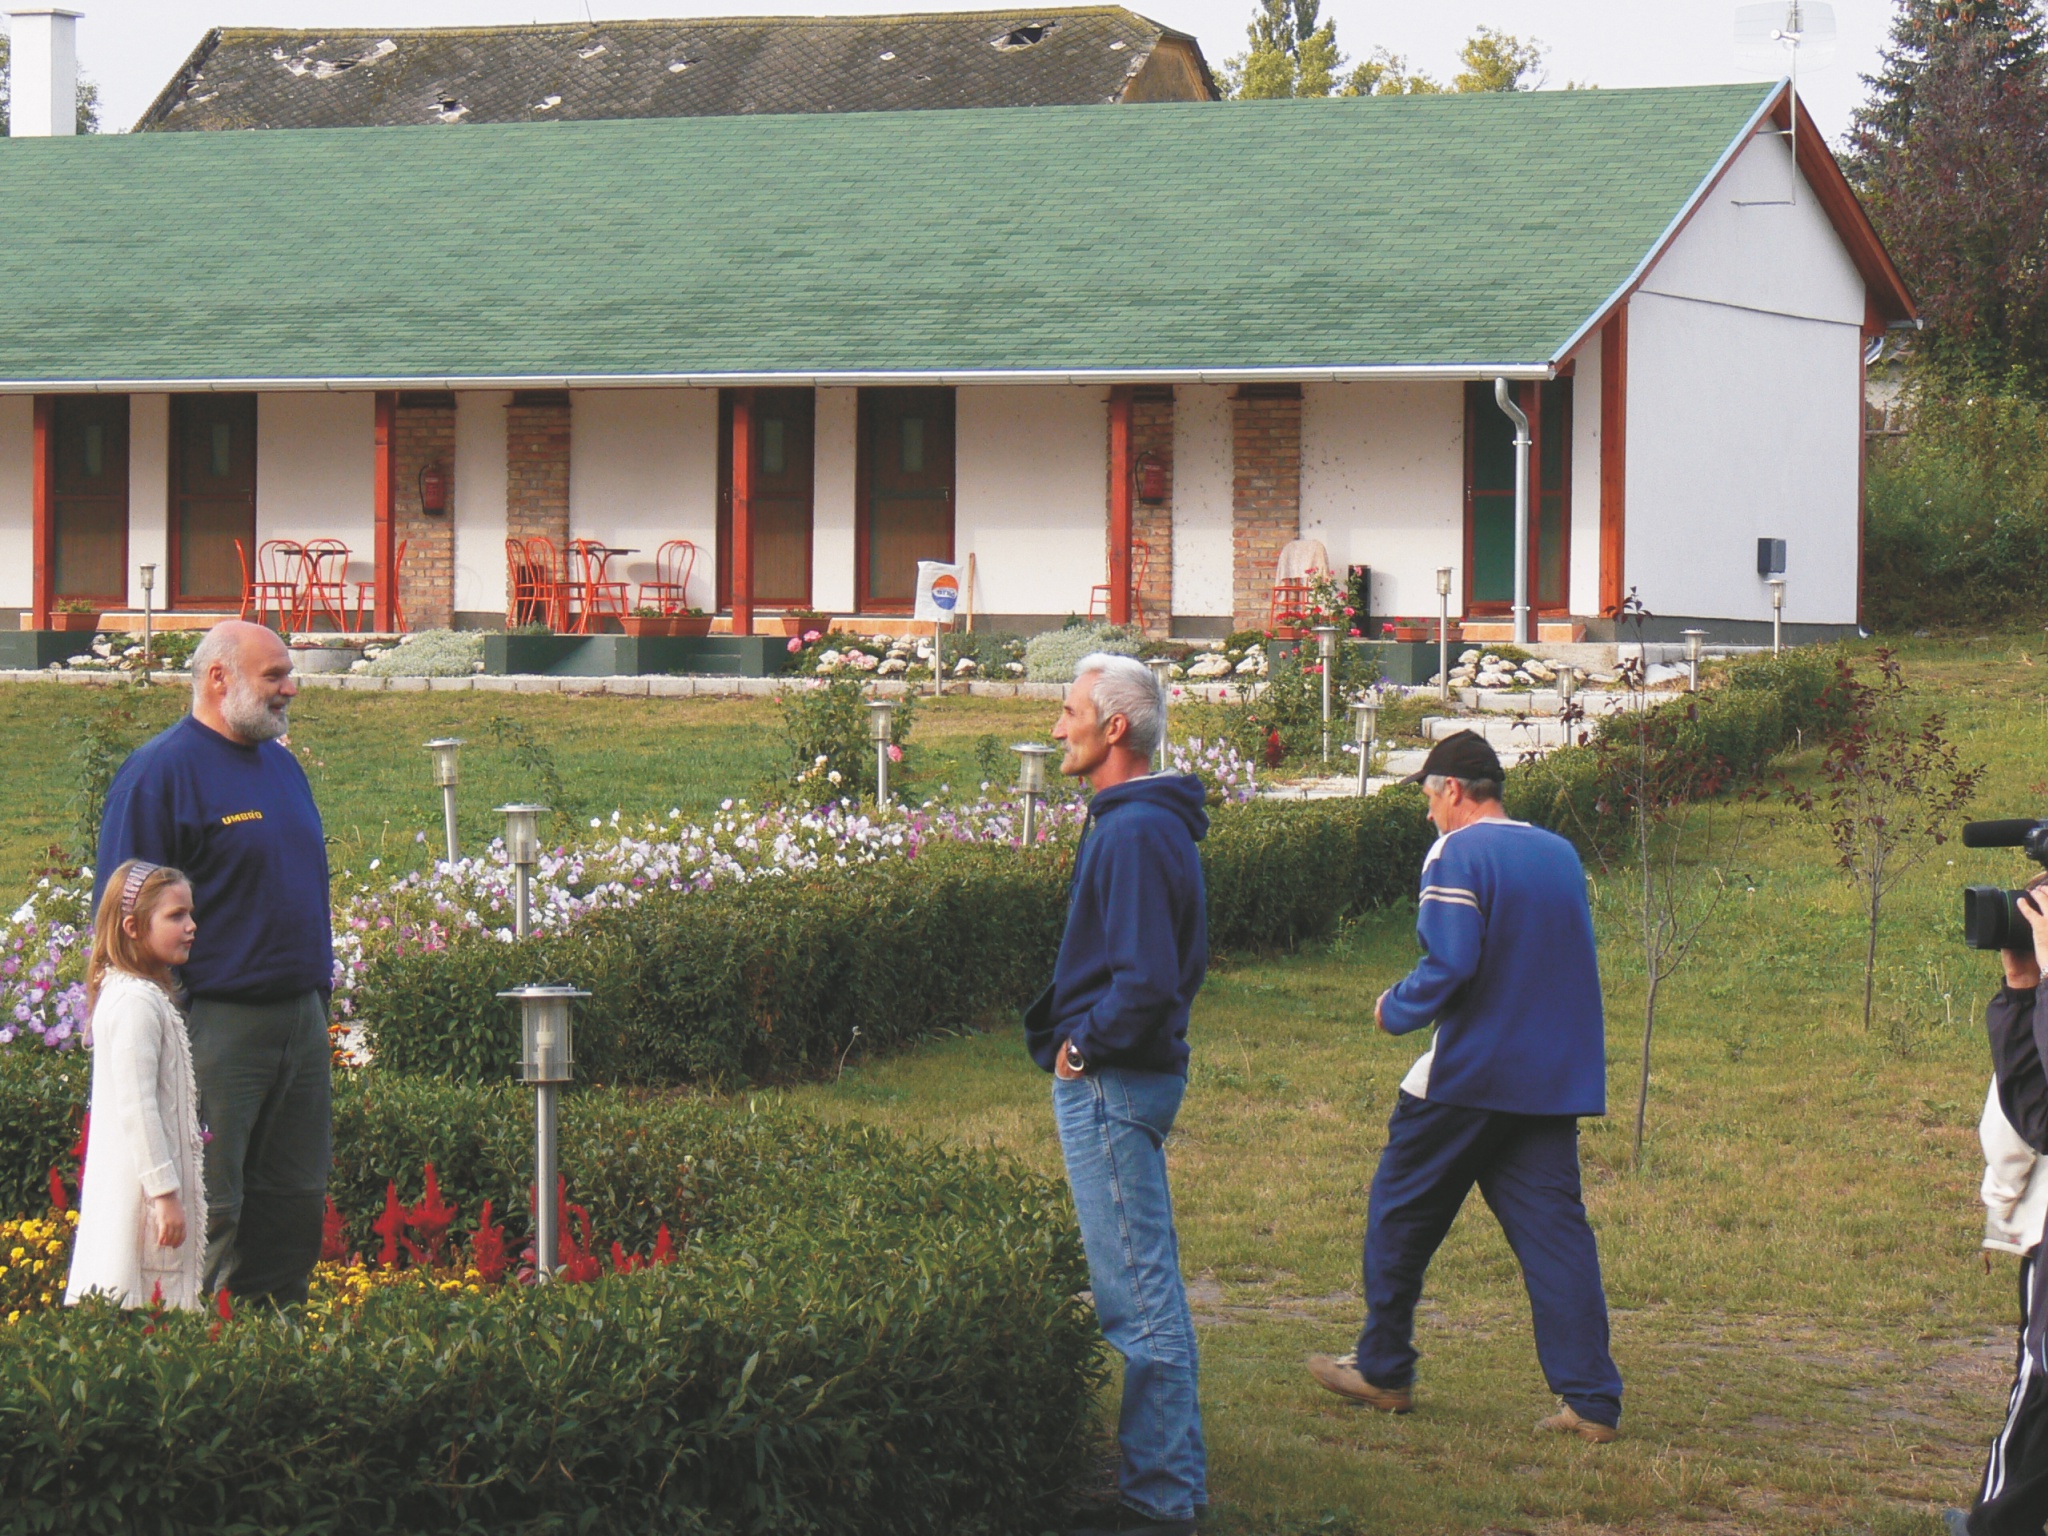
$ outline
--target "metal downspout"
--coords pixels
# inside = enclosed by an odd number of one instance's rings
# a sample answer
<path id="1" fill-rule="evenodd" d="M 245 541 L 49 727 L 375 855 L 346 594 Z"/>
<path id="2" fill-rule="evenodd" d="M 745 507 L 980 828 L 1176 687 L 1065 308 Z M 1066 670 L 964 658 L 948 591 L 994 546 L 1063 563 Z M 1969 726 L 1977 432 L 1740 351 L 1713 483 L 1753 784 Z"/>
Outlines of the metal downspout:
<path id="1" fill-rule="evenodd" d="M 1513 421 L 1516 435 L 1514 440 L 1515 462 L 1513 644 L 1526 647 L 1532 640 L 1529 616 L 1528 587 L 1529 505 L 1529 461 L 1531 442 L 1528 417 L 1513 401 L 1509 381 L 1503 377 L 1495 377 L 1494 388 L 1496 403 Z"/>

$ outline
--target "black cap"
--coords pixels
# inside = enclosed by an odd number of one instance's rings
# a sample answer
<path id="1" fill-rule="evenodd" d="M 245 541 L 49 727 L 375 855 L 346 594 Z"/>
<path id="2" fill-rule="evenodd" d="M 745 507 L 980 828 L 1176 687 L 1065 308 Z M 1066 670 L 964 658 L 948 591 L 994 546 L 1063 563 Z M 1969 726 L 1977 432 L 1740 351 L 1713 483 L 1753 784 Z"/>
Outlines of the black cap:
<path id="1" fill-rule="evenodd" d="M 1419 785 L 1429 776 L 1452 777 L 1465 780 L 1488 779 L 1504 784 L 1504 771 L 1495 750 L 1479 735 L 1469 730 L 1464 730 L 1439 740 L 1433 747 L 1419 770 L 1400 782 Z"/>

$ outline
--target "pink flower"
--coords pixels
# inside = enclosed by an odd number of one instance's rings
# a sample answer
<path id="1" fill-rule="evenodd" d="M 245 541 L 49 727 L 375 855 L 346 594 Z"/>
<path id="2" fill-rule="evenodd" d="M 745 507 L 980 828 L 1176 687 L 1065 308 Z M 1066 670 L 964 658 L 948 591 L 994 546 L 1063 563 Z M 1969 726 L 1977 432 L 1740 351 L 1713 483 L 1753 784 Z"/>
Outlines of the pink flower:
<path id="1" fill-rule="evenodd" d="M 1355 616 L 1355 608 L 1347 606 L 1342 609 L 1344 615 L 1347 617 Z"/>
<path id="2" fill-rule="evenodd" d="M 816 643 L 821 637 L 820 631 L 815 630 L 809 630 L 803 634 L 802 639 L 805 644 Z"/>
<path id="3" fill-rule="evenodd" d="M 1361 637 L 1361 630 L 1353 626 L 1349 632 L 1350 637 L 1356 638 Z"/>
<path id="4" fill-rule="evenodd" d="M 799 638 L 793 637 L 788 641 L 787 650 L 791 653 L 796 653 L 802 650 L 804 644 Z"/>
<path id="5" fill-rule="evenodd" d="M 887 748 L 887 754 L 891 762 L 898 763 L 902 762 L 903 754 L 901 746 L 893 743 Z"/>

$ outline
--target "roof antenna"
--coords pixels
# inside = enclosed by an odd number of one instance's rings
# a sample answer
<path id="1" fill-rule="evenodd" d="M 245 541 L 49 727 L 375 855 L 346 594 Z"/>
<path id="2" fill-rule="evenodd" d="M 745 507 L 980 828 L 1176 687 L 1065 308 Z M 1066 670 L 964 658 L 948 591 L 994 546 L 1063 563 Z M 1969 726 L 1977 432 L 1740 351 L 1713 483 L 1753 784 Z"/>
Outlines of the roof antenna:
<path id="1" fill-rule="evenodd" d="M 1799 175 L 1797 162 L 1798 86 L 1803 56 L 1808 69 L 1824 68 L 1834 56 L 1838 36 L 1834 8 L 1824 0 L 1766 0 L 1738 6 L 1734 14 L 1734 36 L 1737 50 L 1744 62 L 1756 68 L 1775 69 L 1789 56 L 1789 128 L 1780 131 L 1792 150 L 1790 197 L 1784 200 L 1737 200 L 1737 206 L 1796 206 Z"/>

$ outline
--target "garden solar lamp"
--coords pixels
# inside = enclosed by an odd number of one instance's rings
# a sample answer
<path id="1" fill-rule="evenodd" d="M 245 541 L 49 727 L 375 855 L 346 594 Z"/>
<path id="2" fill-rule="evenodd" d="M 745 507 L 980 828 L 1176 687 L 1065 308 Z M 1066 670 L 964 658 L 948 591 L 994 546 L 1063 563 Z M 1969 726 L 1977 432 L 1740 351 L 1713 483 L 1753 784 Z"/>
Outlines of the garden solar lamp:
<path id="1" fill-rule="evenodd" d="M 1773 614 L 1773 629 L 1772 652 L 1775 656 L 1780 653 L 1782 636 L 1782 618 L 1785 594 L 1785 582 L 1783 578 L 1774 578 L 1769 581 Z"/>
<path id="2" fill-rule="evenodd" d="M 1011 749 L 1020 757 L 1016 787 L 1023 799 L 1022 845 L 1029 847 L 1035 844 L 1037 832 L 1037 809 L 1047 790 L 1047 761 L 1052 749 L 1042 744 L 1017 744 Z"/>
<path id="3" fill-rule="evenodd" d="M 1568 706 L 1575 697 L 1580 681 L 1577 667 L 1568 664 L 1561 664 L 1555 668 L 1555 684 L 1561 704 Z"/>
<path id="4" fill-rule="evenodd" d="M 1160 692 L 1162 710 L 1160 739 L 1155 752 L 1155 771 L 1164 771 L 1166 766 L 1167 736 L 1165 725 L 1165 710 L 1168 697 L 1169 673 L 1173 665 L 1173 658 L 1166 656 L 1156 656 L 1146 659 L 1146 665 L 1151 671 Z"/>
<path id="5" fill-rule="evenodd" d="M 1440 600 L 1439 645 L 1439 700 L 1449 700 L 1450 686 L 1448 660 L 1448 605 L 1452 581 L 1453 567 L 1438 567 L 1435 573 L 1436 590 Z"/>
<path id="6" fill-rule="evenodd" d="M 1685 642 L 1685 651 L 1689 672 L 1688 690 L 1694 692 L 1698 691 L 1699 681 L 1699 664 L 1706 631 L 1698 629 L 1686 629 L 1681 632 Z"/>
<path id="7" fill-rule="evenodd" d="M 1376 745 L 1377 720 L 1380 704 L 1377 691 L 1369 690 L 1365 696 L 1351 703 L 1350 709 L 1359 758 L 1357 793 L 1361 796 L 1367 795 L 1371 763 Z"/>
<path id="8" fill-rule="evenodd" d="M 520 1080 L 535 1087 L 535 1182 L 536 1206 L 535 1253 L 536 1274 L 544 1280 L 558 1267 L 560 1221 L 557 1143 L 557 1111 L 561 1086 L 572 1081 L 574 1060 L 570 1002 L 591 996 L 588 992 L 561 985 L 531 985 L 496 994 L 520 1002 L 523 1029 Z"/>
<path id="9" fill-rule="evenodd" d="M 531 911 L 530 888 L 532 870 L 538 864 L 539 852 L 538 818 L 549 811 L 550 807 L 533 804 L 510 804 L 496 808 L 506 817 L 505 847 L 515 872 L 515 937 L 523 941 L 531 934 Z"/>
<path id="10" fill-rule="evenodd" d="M 893 717 L 896 706 L 893 700 L 877 698 L 868 701 L 870 713 L 870 735 L 876 750 L 877 783 L 876 802 L 878 809 L 887 805 L 889 798 L 889 752 L 893 735 Z"/>
<path id="11" fill-rule="evenodd" d="M 140 586 L 143 593 L 144 625 L 143 655 L 140 682 L 141 686 L 149 686 L 153 643 L 153 594 L 156 566 L 153 562 L 139 565 Z"/>
<path id="12" fill-rule="evenodd" d="M 423 746 L 432 754 L 434 781 L 442 789 L 447 863 L 452 868 L 459 859 L 456 818 L 457 753 L 463 741 L 453 738 L 443 738 L 430 741 Z"/>
<path id="13" fill-rule="evenodd" d="M 1332 624 L 1315 625 L 1318 657 L 1321 663 L 1321 712 L 1322 726 L 1321 745 L 1323 762 L 1327 766 L 1330 754 L 1330 725 L 1332 708 L 1331 691 L 1331 678 L 1338 652 L 1339 630 Z"/>

